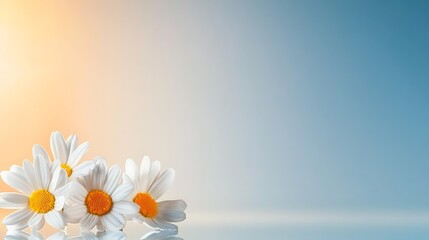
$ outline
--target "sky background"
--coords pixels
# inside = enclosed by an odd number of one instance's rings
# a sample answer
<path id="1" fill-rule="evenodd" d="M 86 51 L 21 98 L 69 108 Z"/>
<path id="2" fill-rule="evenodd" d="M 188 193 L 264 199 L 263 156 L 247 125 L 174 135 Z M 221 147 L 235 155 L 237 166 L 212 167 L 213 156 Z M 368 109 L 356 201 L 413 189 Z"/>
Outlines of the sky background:
<path id="1" fill-rule="evenodd" d="M 374 214 L 382 219 L 395 221 L 410 213 L 410 223 L 429 224 L 429 194 L 427 190 L 429 162 L 429 35 L 426 29 L 429 23 L 429 4 L 425 1 L 308 1 L 225 1 L 191 0 L 169 1 L 40 1 L 36 2 L 0 0 L 0 168 L 5 170 L 31 156 L 32 144 L 39 143 L 48 148 L 50 132 L 60 129 L 65 135 L 76 133 L 82 141 L 91 141 L 91 150 L 85 157 L 103 156 L 111 163 L 123 165 L 126 158 L 140 159 L 145 155 L 161 161 L 164 168 L 171 167 L 176 170 L 176 181 L 164 199 L 184 198 L 188 203 L 188 223 L 181 224 L 184 228 L 204 222 L 227 225 L 242 221 L 288 223 L 304 212 L 310 222 L 323 223 L 327 220 L 316 216 L 341 216 L 333 223 L 340 223 L 349 216 L 360 224 L 354 213 Z M 407 236 L 427 238 L 429 231 L 406 229 L 404 234 L 393 234 L 385 239 L 403 239 Z M 369 232 L 362 239 L 381 239 L 383 231 Z M 311 234 L 299 237 L 290 232 L 291 239 L 317 239 Z M 185 239 L 200 239 L 192 231 Z M 0 191 L 12 190 L 2 183 Z"/>

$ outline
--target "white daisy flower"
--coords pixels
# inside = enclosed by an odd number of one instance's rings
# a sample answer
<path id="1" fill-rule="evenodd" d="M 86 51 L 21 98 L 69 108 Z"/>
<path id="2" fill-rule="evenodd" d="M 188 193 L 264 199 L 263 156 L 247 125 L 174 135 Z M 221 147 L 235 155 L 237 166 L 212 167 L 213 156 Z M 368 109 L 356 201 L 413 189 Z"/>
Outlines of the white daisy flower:
<path id="1" fill-rule="evenodd" d="M 10 171 L 5 171 L 1 172 L 1 176 L 4 182 L 22 193 L 0 193 L 0 208 L 13 209 L 19 209 L 4 218 L 3 223 L 8 226 L 13 226 L 13 228 L 19 230 L 28 225 L 35 229 L 39 229 L 44 226 L 45 221 L 52 226 L 64 230 L 65 224 L 61 211 L 63 208 L 69 187 L 69 184 L 66 184 L 67 178 L 65 172 L 58 167 L 52 173 L 49 168 L 48 162 L 40 155 L 34 159 L 34 166 L 27 160 L 24 161 L 24 167 L 14 166 L 11 167 Z"/>
<path id="2" fill-rule="evenodd" d="M 67 219 L 71 222 L 79 222 L 82 230 L 90 230 L 97 225 L 101 229 L 105 229 L 113 231 L 122 229 L 125 225 L 126 221 L 124 215 L 135 214 L 139 209 L 137 205 L 125 199 L 134 191 L 134 186 L 131 182 L 121 183 L 123 174 L 121 168 L 117 165 L 112 166 L 107 172 L 107 165 L 104 159 L 98 158 L 93 168 L 87 176 L 78 179 L 70 190 L 69 199 L 70 206 L 68 206 L 64 209 L 64 213 Z"/>
<path id="3" fill-rule="evenodd" d="M 54 160 L 59 160 L 61 168 L 65 170 L 68 176 L 68 177 L 72 178 L 80 176 L 84 176 L 88 174 L 90 167 L 93 163 L 92 161 L 86 161 L 80 164 L 79 163 L 84 154 L 88 151 L 89 147 L 89 142 L 84 142 L 78 146 L 77 136 L 73 135 L 69 136 L 66 141 L 59 131 L 57 131 L 52 133 L 50 139 L 50 144 L 52 153 Z M 33 156 L 35 157 L 41 154 L 49 163 L 50 161 L 47 151 L 40 145 L 36 144 L 33 148 Z M 52 167 L 53 168 L 57 167 L 54 164 Z"/>
<path id="4" fill-rule="evenodd" d="M 177 229 L 177 226 L 170 222 L 179 222 L 186 219 L 186 215 L 184 211 L 187 207 L 186 203 L 182 200 L 163 201 L 159 202 L 158 200 L 166 191 L 170 186 L 174 180 L 175 172 L 173 169 L 168 169 L 161 174 L 160 173 L 160 161 L 155 161 L 151 163 L 148 157 L 144 157 L 139 168 L 132 159 L 127 159 L 126 164 L 126 173 L 129 178 L 135 185 L 135 190 L 132 196 L 133 202 L 137 204 L 140 208 L 138 213 L 132 215 L 128 215 L 127 218 L 139 223 L 145 222 L 148 225 L 155 228 L 166 229 Z"/>

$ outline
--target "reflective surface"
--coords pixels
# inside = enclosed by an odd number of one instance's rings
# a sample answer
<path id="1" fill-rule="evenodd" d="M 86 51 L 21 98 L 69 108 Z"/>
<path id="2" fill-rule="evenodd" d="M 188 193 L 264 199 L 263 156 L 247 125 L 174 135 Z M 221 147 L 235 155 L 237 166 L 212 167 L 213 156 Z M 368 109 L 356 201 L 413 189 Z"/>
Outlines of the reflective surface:
<path id="1" fill-rule="evenodd" d="M 60 231 L 48 236 L 44 236 L 44 235 L 38 232 L 32 233 L 28 233 L 24 231 L 20 230 L 9 230 L 6 235 L 4 239 L 9 240 L 16 240 L 20 239 L 25 240 L 44 240 L 42 239 L 53 240 L 67 239 L 74 240 L 87 240 L 106 239 L 104 240 L 113 239 L 118 240 L 129 239 L 133 239 L 127 236 L 123 231 L 108 231 L 102 232 L 102 231 L 94 233 L 95 232 L 82 232 L 77 235 L 68 234 L 62 231 Z M 160 240 L 165 239 L 178 240 L 183 239 L 176 236 L 178 232 L 175 230 L 155 230 L 147 233 L 140 237 L 137 237 L 137 239 L 148 240 Z"/>
<path id="2" fill-rule="evenodd" d="M 382 239 L 397 240 L 425 240 L 429 239 L 429 229 L 424 225 L 420 225 L 414 226 L 410 225 L 398 226 L 357 226 L 348 225 L 336 226 L 306 225 L 294 226 L 290 225 L 280 226 L 266 226 L 244 225 L 224 226 L 200 226 L 184 227 L 177 236 L 175 231 L 146 231 L 140 228 L 133 228 L 126 231 L 126 235 L 122 232 L 101 232 L 97 233 L 87 232 L 79 234 L 72 234 L 66 235 L 62 232 L 58 232 L 53 234 L 39 235 L 31 235 L 17 231 L 11 232 L 5 239 L 9 240 L 24 239 L 37 240 L 41 239 L 56 240 L 67 239 L 78 240 L 115 239 L 113 240 L 131 239 L 160 240 L 165 239 L 178 240 L 182 239 L 193 240 L 198 240 L 202 239 L 207 240 L 235 240 L 240 239 L 255 240 L 259 239 L 280 240 L 322 240 L 326 239 L 333 240 L 341 240 L 345 239 L 352 240 L 378 240 Z"/>

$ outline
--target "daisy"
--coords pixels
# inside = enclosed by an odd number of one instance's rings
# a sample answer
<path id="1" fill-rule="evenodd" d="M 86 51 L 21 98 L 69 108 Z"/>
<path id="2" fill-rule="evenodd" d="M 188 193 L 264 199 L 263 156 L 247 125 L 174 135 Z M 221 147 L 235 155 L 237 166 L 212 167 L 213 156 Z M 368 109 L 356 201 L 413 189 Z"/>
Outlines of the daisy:
<path id="1" fill-rule="evenodd" d="M 105 229 L 113 231 L 122 229 L 125 225 L 126 221 L 124 215 L 135 214 L 139 209 L 137 205 L 125 199 L 134 191 L 134 186 L 131 182 L 121 183 L 123 174 L 121 168 L 117 165 L 112 166 L 107 172 L 107 165 L 104 159 L 99 158 L 95 160 L 95 165 L 88 175 L 82 178 L 78 178 L 70 191 L 68 202 L 71 204 L 64 209 L 65 217 L 71 222 L 79 222 L 82 230 L 92 230 L 96 225 L 101 229 Z"/>
<path id="2" fill-rule="evenodd" d="M 128 215 L 127 217 L 135 222 L 140 223 L 144 222 L 151 227 L 163 229 L 177 229 L 177 226 L 170 222 L 179 222 L 185 220 L 186 216 L 184 212 L 187 206 L 183 200 L 161 201 L 160 203 L 158 200 L 166 191 L 173 182 L 175 175 L 175 171 L 172 169 L 168 169 L 161 174 L 160 173 L 160 161 L 155 161 L 151 163 L 148 157 L 144 157 L 139 168 L 132 159 L 127 159 L 126 164 L 126 173 L 129 178 L 135 185 L 135 190 L 132 196 L 132 200 L 140 207 L 139 212 L 133 215 Z"/>
<path id="3" fill-rule="evenodd" d="M 10 171 L 5 171 L 1 172 L 1 177 L 5 183 L 22 193 L 0 193 L 0 208 L 13 209 L 20 209 L 6 216 L 3 221 L 4 224 L 14 229 L 22 229 L 28 225 L 34 229 L 39 229 L 44 226 L 45 222 L 54 227 L 60 229 L 64 229 L 65 223 L 61 211 L 63 208 L 68 190 L 70 184 L 66 184 L 67 178 L 65 172 L 58 167 L 52 173 L 49 168 L 48 162 L 39 154 L 34 160 L 34 166 L 27 160 L 24 161 L 24 167 L 14 166 L 11 167 Z"/>
<path id="4" fill-rule="evenodd" d="M 80 164 L 79 163 L 84 154 L 88 151 L 89 147 L 89 143 L 85 142 L 78 146 L 77 143 L 77 136 L 73 135 L 69 136 L 66 141 L 59 131 L 51 133 L 50 142 L 51 150 L 54 158 L 54 162 L 59 159 L 60 167 L 65 170 L 68 176 L 68 177 L 72 178 L 80 176 L 84 176 L 88 174 L 90 167 L 93 163 L 92 161 L 87 161 Z M 49 163 L 50 161 L 47 151 L 40 145 L 36 144 L 33 148 L 33 156 L 35 157 L 41 154 Z M 54 164 L 52 167 L 53 168 L 57 167 Z"/>

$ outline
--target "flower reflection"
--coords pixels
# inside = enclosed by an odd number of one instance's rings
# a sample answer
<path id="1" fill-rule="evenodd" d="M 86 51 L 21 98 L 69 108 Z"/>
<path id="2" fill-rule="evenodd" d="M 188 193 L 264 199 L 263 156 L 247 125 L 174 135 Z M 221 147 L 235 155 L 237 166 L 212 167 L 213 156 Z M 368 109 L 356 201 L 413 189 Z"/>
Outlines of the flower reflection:
<path id="1" fill-rule="evenodd" d="M 78 236 L 69 236 L 61 231 L 46 238 L 46 240 L 108 240 L 112 239 L 119 240 L 126 240 L 126 234 L 121 231 L 110 231 L 94 233 L 92 232 L 83 232 Z M 21 230 L 9 230 L 6 235 L 4 239 L 7 240 L 43 240 L 45 239 L 41 234 L 37 232 L 29 234 Z"/>
<path id="2" fill-rule="evenodd" d="M 38 233 L 31 235 L 19 229 L 8 229 L 8 230 L 5 236 L 4 235 L 4 240 L 36 240 L 43 239 L 43 237 Z"/>
<path id="3" fill-rule="evenodd" d="M 174 229 L 169 229 L 171 230 L 158 230 L 150 232 L 144 235 L 141 239 L 144 240 L 164 240 L 162 239 L 169 240 L 184 240 L 181 238 L 176 236 L 178 233 L 178 231 Z"/>
<path id="4" fill-rule="evenodd" d="M 125 233 L 121 231 L 101 231 L 94 233 L 89 231 L 81 232 L 80 236 L 68 236 L 65 232 L 60 231 L 46 238 L 36 231 L 30 234 L 20 229 L 8 229 L 6 236 L 5 235 L 4 240 L 67 240 L 123 240 L 127 239 Z M 176 236 L 178 232 L 175 230 L 156 230 L 148 233 L 141 237 L 141 240 L 184 240 L 181 238 Z"/>

